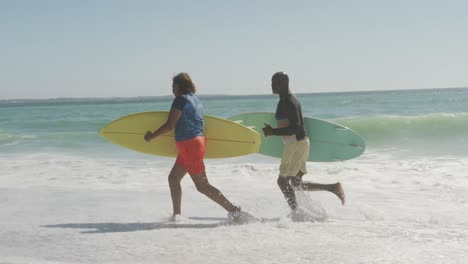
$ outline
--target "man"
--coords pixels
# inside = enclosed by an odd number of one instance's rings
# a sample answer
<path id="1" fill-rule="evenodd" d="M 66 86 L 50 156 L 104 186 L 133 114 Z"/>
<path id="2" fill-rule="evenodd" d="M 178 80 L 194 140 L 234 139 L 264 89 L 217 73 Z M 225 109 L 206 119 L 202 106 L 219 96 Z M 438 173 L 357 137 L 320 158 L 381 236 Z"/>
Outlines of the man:
<path id="1" fill-rule="evenodd" d="M 305 191 L 317 191 L 321 190 L 331 192 L 338 196 L 344 206 L 345 200 L 345 195 L 342 187 L 340 183 L 330 184 L 321 184 L 309 182 L 302 182 L 303 175 L 307 173 L 306 168 L 306 163 L 308 159 L 310 147 L 310 143 L 304 128 L 304 123 L 302 111 L 300 103 L 294 95 L 289 91 L 289 76 L 284 72 L 277 72 L 272 76 L 271 85 L 273 94 L 278 94 L 280 99 L 278 103 L 275 116 L 277 121 L 277 128 L 273 128 L 268 124 L 265 123 L 263 130 L 265 136 L 281 136 L 284 144 L 284 148 L 281 160 L 280 171 L 277 182 L 279 187 L 284 195 L 287 202 L 291 209 L 295 211 L 297 207 L 296 197 L 294 191 L 295 188 L 301 189 Z"/>

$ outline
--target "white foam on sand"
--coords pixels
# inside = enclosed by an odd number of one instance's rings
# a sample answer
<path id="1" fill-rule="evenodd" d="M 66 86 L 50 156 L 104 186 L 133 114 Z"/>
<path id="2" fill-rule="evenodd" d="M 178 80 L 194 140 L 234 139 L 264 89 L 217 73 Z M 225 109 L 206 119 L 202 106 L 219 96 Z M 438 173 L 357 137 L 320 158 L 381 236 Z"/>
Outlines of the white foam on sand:
<path id="1" fill-rule="evenodd" d="M 235 159 L 206 161 L 209 181 L 244 210 L 257 217 L 258 222 L 242 225 L 232 225 L 227 222 L 227 214 L 223 209 L 198 193 L 188 175 L 182 182 L 183 193 L 182 216 L 176 221 L 171 221 L 171 201 L 166 179 L 174 160 L 161 158 L 111 160 L 47 154 L 12 156 L 0 155 L 0 263 L 330 263 L 463 263 L 466 257 L 466 243 L 468 239 L 468 175 L 466 171 L 468 160 L 449 157 L 410 159 L 392 159 L 381 154 L 367 153 L 364 157 L 340 163 L 309 163 L 305 180 L 327 183 L 341 182 L 347 195 L 344 208 L 334 194 L 323 192 L 302 193 L 297 196 L 301 205 L 323 218 L 319 221 L 294 222 L 288 216 L 290 212 L 276 184 L 278 160 L 256 155 Z"/>

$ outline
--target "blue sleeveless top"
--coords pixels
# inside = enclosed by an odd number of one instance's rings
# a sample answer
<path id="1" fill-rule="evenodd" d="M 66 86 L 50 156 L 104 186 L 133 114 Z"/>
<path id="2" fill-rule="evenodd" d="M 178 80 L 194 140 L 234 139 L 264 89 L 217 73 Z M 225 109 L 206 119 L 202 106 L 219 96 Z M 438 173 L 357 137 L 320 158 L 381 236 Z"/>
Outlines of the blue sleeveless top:
<path id="1" fill-rule="evenodd" d="M 176 125 L 175 132 L 175 137 L 176 141 L 181 141 L 203 135 L 204 131 L 204 110 L 202 104 L 196 96 L 192 94 L 184 94 L 175 97 L 171 107 L 182 111 L 182 114 Z"/>

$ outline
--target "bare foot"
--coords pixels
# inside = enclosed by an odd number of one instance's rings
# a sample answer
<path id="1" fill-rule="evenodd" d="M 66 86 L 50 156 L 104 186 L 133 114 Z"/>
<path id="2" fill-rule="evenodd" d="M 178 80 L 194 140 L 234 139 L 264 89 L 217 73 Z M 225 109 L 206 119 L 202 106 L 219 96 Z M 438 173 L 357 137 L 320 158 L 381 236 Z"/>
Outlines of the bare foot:
<path id="1" fill-rule="evenodd" d="M 332 192 L 336 195 L 337 195 L 340 200 L 341 200 L 343 206 L 345 203 L 345 195 L 344 191 L 340 182 L 339 182 L 335 184 L 335 187 L 333 191 Z"/>

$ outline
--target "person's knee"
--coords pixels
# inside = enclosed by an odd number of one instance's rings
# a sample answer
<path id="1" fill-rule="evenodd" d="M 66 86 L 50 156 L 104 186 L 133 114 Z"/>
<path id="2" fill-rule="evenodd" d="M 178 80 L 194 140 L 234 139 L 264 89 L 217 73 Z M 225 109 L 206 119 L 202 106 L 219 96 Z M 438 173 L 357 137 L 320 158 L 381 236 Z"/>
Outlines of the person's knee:
<path id="1" fill-rule="evenodd" d="M 177 178 L 179 177 L 174 177 L 176 176 L 171 174 L 168 176 L 168 180 L 169 186 L 176 186 L 180 184 L 181 179 Z"/>
<path id="2" fill-rule="evenodd" d="M 198 192 L 203 193 L 201 194 L 206 194 L 208 192 L 210 185 L 208 184 L 203 183 L 199 183 L 195 185 Z"/>
<path id="3" fill-rule="evenodd" d="M 297 177 L 292 177 L 290 180 L 291 185 L 296 188 L 301 186 L 302 182 L 302 179 L 301 178 L 296 176 Z"/>
<path id="4" fill-rule="evenodd" d="M 292 190 L 292 185 L 291 187 L 290 181 L 288 177 L 282 177 L 280 176 L 277 181 L 277 183 L 280 189 L 284 192 L 288 192 Z"/>
<path id="5" fill-rule="evenodd" d="M 283 177 L 279 176 L 281 177 L 278 177 L 277 182 L 278 186 L 281 188 L 287 185 L 287 180 Z"/>

